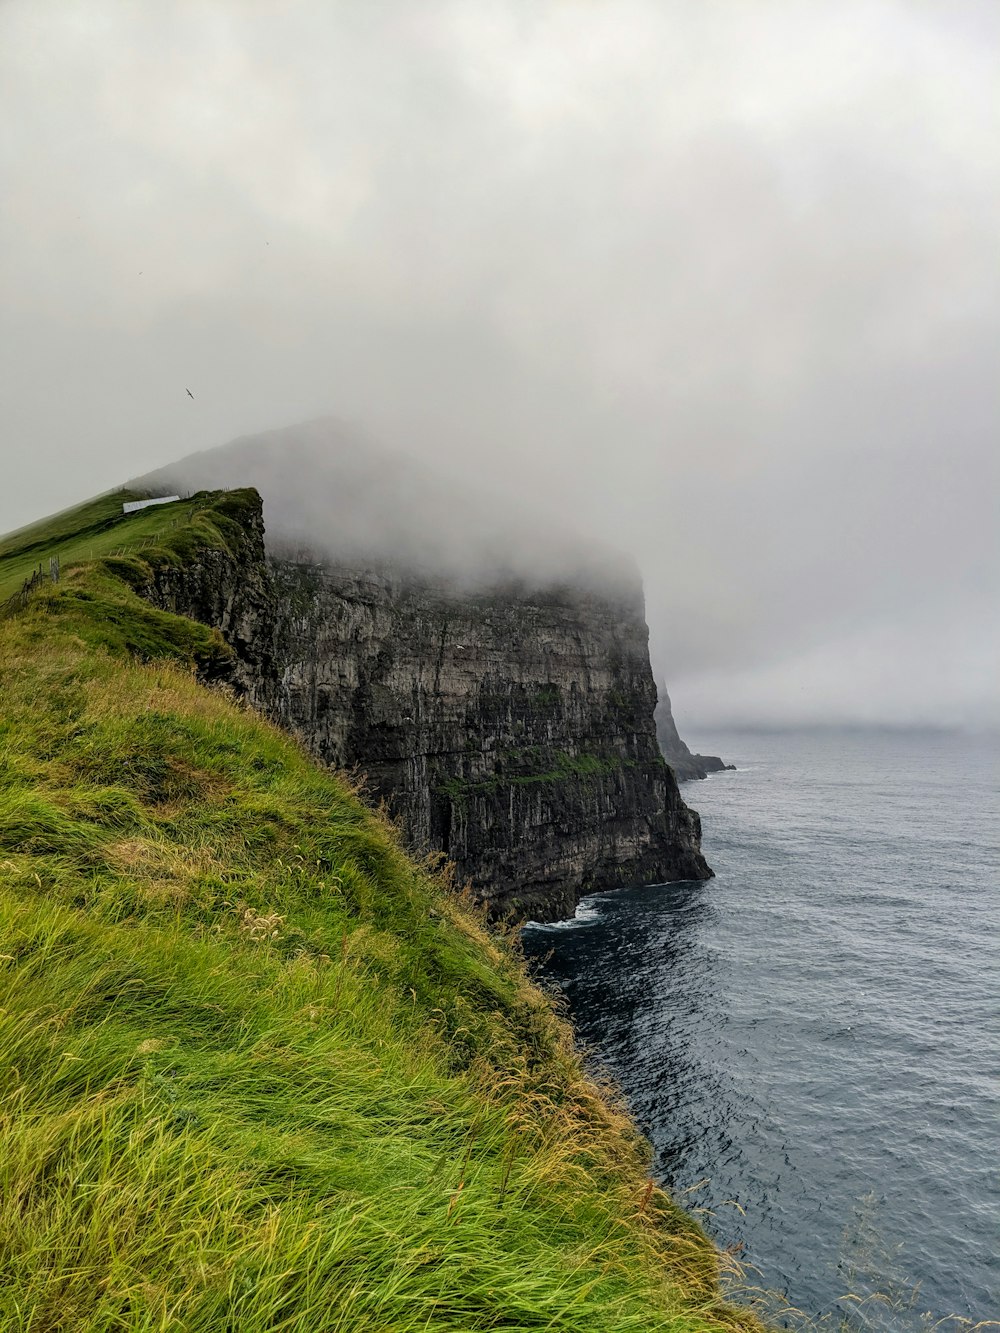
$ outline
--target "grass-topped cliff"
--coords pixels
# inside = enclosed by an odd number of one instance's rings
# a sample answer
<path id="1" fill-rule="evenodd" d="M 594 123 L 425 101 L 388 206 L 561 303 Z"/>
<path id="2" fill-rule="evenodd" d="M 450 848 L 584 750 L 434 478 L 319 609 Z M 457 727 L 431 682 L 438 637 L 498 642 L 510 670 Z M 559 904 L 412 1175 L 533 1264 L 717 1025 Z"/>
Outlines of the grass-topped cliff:
<path id="1" fill-rule="evenodd" d="M 178 1330 L 690 1330 L 749 1327 L 753 1320 L 720 1303 L 714 1254 L 696 1227 L 648 1180 L 648 1153 L 628 1122 L 585 1077 L 565 1026 L 526 976 L 513 946 L 490 934 L 439 874 L 406 858 L 393 828 L 339 777 L 320 768 L 290 739 L 222 692 L 202 685 L 193 668 L 226 659 L 219 633 L 152 607 L 135 593 L 153 566 L 237 539 L 243 494 L 234 491 L 117 519 L 121 496 L 107 498 L 0 543 L 0 580 L 6 597 L 38 561 L 60 550 L 63 576 L 0 621 L 0 1330 Z"/>

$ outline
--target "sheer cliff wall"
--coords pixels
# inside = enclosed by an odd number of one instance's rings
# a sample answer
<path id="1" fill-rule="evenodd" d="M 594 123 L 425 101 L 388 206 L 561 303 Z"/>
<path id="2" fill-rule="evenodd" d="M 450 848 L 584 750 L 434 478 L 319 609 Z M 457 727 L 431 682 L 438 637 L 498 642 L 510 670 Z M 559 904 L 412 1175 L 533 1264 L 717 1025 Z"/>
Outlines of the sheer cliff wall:
<path id="1" fill-rule="evenodd" d="M 711 876 L 700 850 L 699 817 L 685 805 L 657 744 L 654 720 L 655 695 L 639 584 L 612 595 L 562 587 L 535 589 L 513 584 L 466 592 L 395 573 L 366 571 L 265 552 L 260 501 L 253 492 L 244 492 L 240 559 L 209 549 L 176 566 L 160 568 L 144 593 L 157 604 L 219 627 L 233 651 L 232 682 L 271 719 L 295 732 L 315 756 L 336 767 L 364 770 L 372 794 L 385 800 L 415 850 L 441 850 L 497 914 L 515 912 L 545 919 L 567 916 L 585 893 L 622 885 Z"/>

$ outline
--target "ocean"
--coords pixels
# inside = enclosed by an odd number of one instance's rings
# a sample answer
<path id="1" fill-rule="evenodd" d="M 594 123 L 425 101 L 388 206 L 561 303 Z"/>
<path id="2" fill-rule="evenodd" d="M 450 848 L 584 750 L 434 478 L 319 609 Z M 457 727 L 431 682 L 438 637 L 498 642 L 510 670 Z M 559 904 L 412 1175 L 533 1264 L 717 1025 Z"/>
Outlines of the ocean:
<path id="1" fill-rule="evenodd" d="M 655 1174 L 721 1245 L 737 1250 L 748 1283 L 768 1291 L 780 1323 L 782 1303 L 835 1327 L 913 1331 L 943 1320 L 1000 1321 L 1000 738 L 936 732 L 851 731 L 743 732 L 699 734 L 698 746 L 736 764 L 737 770 L 683 785 L 684 798 L 702 813 L 704 850 L 717 879 L 599 894 L 584 900 L 572 922 L 524 928 L 524 947 L 545 983 L 562 991 L 589 1059 L 612 1073 L 655 1151 Z"/>

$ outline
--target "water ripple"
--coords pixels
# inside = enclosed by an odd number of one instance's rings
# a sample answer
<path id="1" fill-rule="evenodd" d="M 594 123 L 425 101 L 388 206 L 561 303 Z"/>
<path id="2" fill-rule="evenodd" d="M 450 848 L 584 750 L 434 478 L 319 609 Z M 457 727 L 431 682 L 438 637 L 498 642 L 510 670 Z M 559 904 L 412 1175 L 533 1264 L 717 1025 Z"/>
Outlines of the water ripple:
<path id="1" fill-rule="evenodd" d="M 738 769 L 684 789 L 703 814 L 707 854 L 719 877 L 711 883 L 657 886 L 589 899 L 570 924 L 525 929 L 525 949 L 564 990 L 583 1043 L 618 1079 L 656 1150 L 659 1176 L 694 1208 L 723 1245 L 741 1244 L 766 1285 L 809 1314 L 854 1327 L 909 1331 L 952 1315 L 973 1321 L 1000 1318 L 1000 816 L 996 801 L 1000 760 L 996 743 L 940 735 L 849 734 L 713 737 L 713 750 L 736 761 Z M 859 1307 L 846 1293 L 870 1298 Z"/>

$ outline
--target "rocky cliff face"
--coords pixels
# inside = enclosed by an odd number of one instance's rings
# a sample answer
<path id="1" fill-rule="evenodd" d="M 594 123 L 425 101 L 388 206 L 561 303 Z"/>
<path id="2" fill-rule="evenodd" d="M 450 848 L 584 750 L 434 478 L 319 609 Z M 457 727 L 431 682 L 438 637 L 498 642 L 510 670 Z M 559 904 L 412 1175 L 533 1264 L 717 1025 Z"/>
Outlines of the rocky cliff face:
<path id="1" fill-rule="evenodd" d="M 680 736 L 673 717 L 671 703 L 665 683 L 660 690 L 654 716 L 658 741 L 662 752 L 678 780 L 704 779 L 709 773 L 735 769 L 735 765 L 728 765 L 719 757 L 693 754 Z"/>
<path id="2" fill-rule="evenodd" d="M 145 593 L 159 605 L 218 626 L 234 650 L 233 680 L 269 717 L 298 734 L 313 754 L 333 766 L 365 770 L 372 794 L 385 799 L 415 850 L 442 850 L 497 914 L 513 912 L 547 920 L 567 916 L 586 892 L 634 883 L 707 878 L 712 874 L 701 854 L 699 817 L 685 805 L 658 748 L 653 716 L 656 699 L 638 584 L 616 596 L 562 587 L 531 589 L 520 583 L 461 591 L 438 581 L 265 553 L 260 501 L 246 491 L 238 559 L 213 550 L 157 573 Z"/>

